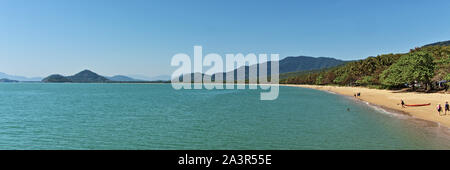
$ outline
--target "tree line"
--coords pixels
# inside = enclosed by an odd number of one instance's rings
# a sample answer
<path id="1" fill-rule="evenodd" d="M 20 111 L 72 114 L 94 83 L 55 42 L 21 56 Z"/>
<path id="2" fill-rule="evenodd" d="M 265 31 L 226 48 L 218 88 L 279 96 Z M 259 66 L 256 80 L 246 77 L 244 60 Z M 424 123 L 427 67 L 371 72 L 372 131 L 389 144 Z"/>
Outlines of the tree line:
<path id="1" fill-rule="evenodd" d="M 375 57 L 369 57 L 363 60 L 354 61 L 343 65 L 332 68 L 304 73 L 294 74 L 288 74 L 289 76 L 281 80 L 281 83 L 294 84 L 334 85 L 351 86 L 365 86 L 377 88 L 394 89 L 409 87 L 413 90 L 422 90 L 427 91 L 444 88 L 448 89 L 450 78 L 450 46 L 428 46 L 412 49 L 408 53 L 398 54 L 389 54 L 379 55 Z"/>

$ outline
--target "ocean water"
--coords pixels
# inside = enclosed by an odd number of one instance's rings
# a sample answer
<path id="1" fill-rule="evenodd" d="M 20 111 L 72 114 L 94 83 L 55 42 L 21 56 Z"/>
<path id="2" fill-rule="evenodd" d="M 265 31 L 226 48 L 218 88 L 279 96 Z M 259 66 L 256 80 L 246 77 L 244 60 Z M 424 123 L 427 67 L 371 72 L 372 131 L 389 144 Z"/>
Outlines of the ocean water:
<path id="1" fill-rule="evenodd" d="M 0 87 L 0 149 L 276 149 L 450 149 L 449 129 L 438 124 L 419 120 L 384 110 L 350 98 L 315 90 L 292 87 L 280 87 L 279 99 L 272 101 L 259 101 L 260 90 L 173 90 L 170 84 L 55 84 L 33 83 L 2 83 Z"/>

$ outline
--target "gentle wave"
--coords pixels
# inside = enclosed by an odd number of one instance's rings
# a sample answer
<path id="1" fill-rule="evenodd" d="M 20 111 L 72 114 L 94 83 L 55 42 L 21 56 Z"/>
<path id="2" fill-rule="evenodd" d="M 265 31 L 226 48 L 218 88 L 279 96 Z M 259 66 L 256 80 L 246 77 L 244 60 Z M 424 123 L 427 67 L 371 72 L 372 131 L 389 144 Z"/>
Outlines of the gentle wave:
<path id="1" fill-rule="evenodd" d="M 408 115 L 404 113 L 399 113 L 401 112 L 396 111 L 393 109 L 386 109 L 381 106 L 377 105 L 371 103 L 360 99 L 356 99 L 352 97 L 348 96 L 341 95 L 350 100 L 353 100 L 359 103 L 364 104 L 370 108 L 380 113 L 387 115 L 391 117 L 395 117 L 403 119 L 407 119 L 414 118 L 412 115 Z M 333 92 L 332 94 L 337 94 Z M 329 92 L 328 90 L 327 92 Z M 338 93 L 337 95 L 339 95 Z"/>
<path id="2" fill-rule="evenodd" d="M 446 135 L 450 135 L 450 127 L 445 126 L 443 125 L 439 122 L 425 120 L 418 118 L 417 118 L 412 115 L 398 112 L 400 111 L 396 111 L 393 109 L 386 109 L 381 106 L 373 104 L 369 102 L 361 100 L 356 100 L 365 104 L 379 113 L 381 113 L 389 116 L 401 119 L 412 119 L 416 121 L 425 122 L 428 124 L 433 124 L 431 126 L 444 130 Z"/>
<path id="3" fill-rule="evenodd" d="M 400 113 L 393 111 L 389 111 L 385 109 L 380 106 L 372 104 L 368 102 L 365 101 L 363 102 L 371 108 L 379 112 L 387 115 L 392 116 L 399 118 L 406 119 L 413 118 L 412 116 L 404 114 L 405 113 Z"/>

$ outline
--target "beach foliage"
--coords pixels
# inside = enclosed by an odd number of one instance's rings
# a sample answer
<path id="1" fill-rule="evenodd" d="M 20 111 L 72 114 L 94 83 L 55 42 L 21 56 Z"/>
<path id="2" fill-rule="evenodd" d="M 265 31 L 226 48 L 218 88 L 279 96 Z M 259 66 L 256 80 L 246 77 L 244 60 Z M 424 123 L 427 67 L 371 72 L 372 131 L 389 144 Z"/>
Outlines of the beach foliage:
<path id="1" fill-rule="evenodd" d="M 417 86 L 417 89 L 434 89 L 436 82 L 448 79 L 447 77 L 450 72 L 450 46 L 440 45 L 433 46 L 427 46 L 411 49 L 408 53 L 390 54 L 385 54 L 374 57 L 369 57 L 363 60 L 351 61 L 339 66 L 334 67 L 321 70 L 315 70 L 306 72 L 302 72 L 282 74 L 281 83 L 296 84 L 336 85 L 347 86 L 368 86 L 380 88 L 394 88 L 413 87 Z"/>
<path id="2" fill-rule="evenodd" d="M 435 66 L 433 62 L 433 59 L 429 53 L 423 52 L 422 51 L 418 52 L 410 53 L 401 57 L 397 62 L 381 73 L 381 84 L 392 87 L 398 87 L 407 84 L 413 85 L 417 82 L 424 84 L 425 86 L 429 86 L 431 83 L 431 79 L 434 74 L 434 70 Z"/>

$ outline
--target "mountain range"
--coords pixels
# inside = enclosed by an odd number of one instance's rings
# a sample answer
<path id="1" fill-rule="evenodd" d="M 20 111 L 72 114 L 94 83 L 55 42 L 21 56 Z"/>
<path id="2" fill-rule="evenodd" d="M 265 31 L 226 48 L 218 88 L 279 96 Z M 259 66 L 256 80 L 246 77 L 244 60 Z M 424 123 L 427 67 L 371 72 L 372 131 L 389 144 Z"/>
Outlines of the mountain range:
<path id="1" fill-rule="evenodd" d="M 344 64 L 349 61 L 345 61 L 333 58 L 325 57 L 321 57 L 299 56 L 293 57 L 289 56 L 279 61 L 279 74 L 287 73 L 292 72 L 296 72 L 316 70 L 333 67 Z M 234 81 L 241 80 L 237 76 L 238 70 L 245 70 L 245 75 L 244 80 L 255 79 L 259 74 L 259 64 L 248 66 L 243 66 L 231 71 L 224 73 L 217 73 L 212 75 L 207 75 L 200 73 L 191 73 L 191 81 L 200 82 L 201 80 L 194 79 L 194 75 L 198 75 L 200 74 L 205 78 L 213 77 L 212 78 L 213 81 L 217 74 L 222 74 L 225 81 L 229 77 L 234 75 Z M 267 62 L 267 76 L 271 76 L 271 68 L 272 62 Z M 250 70 L 256 70 L 256 73 L 252 73 L 256 77 L 250 77 Z M 179 77 L 180 81 L 183 81 L 182 76 Z"/>
<path id="2" fill-rule="evenodd" d="M 43 79 L 40 77 L 34 77 L 30 78 L 22 76 L 11 75 L 4 73 L 0 72 L 0 79 L 6 79 L 20 81 L 40 81 Z"/>
<path id="3" fill-rule="evenodd" d="M 298 57 L 287 57 L 279 61 L 279 72 L 280 74 L 289 72 L 293 72 L 315 70 L 337 66 L 346 63 L 347 61 L 340 60 L 332 58 L 323 57 L 296 56 Z M 102 76 L 89 70 L 84 70 L 72 76 L 65 76 L 58 74 L 53 74 L 41 80 L 44 82 L 62 82 L 85 83 L 97 83 L 120 82 L 145 82 L 150 80 L 144 77 L 146 80 L 132 78 L 128 76 L 118 75 L 110 77 Z M 256 78 L 257 77 L 250 77 L 249 72 L 254 69 L 258 70 L 260 64 L 256 64 L 249 66 L 244 66 L 229 72 L 223 73 L 217 73 L 219 74 L 223 74 L 224 78 L 234 75 L 236 80 L 238 80 L 237 75 L 238 70 L 242 69 L 245 70 L 245 80 Z M 271 70 L 272 62 L 267 62 L 267 69 L 268 67 L 267 75 L 270 76 Z M 196 73 L 206 77 L 211 76 L 213 80 L 217 74 L 211 75 L 205 75 L 201 73 Z M 168 79 L 169 76 L 161 76 L 161 79 L 157 79 L 152 81 Z M 259 73 L 259 71 L 253 75 L 257 76 Z M 192 75 L 192 80 L 194 77 Z"/>

